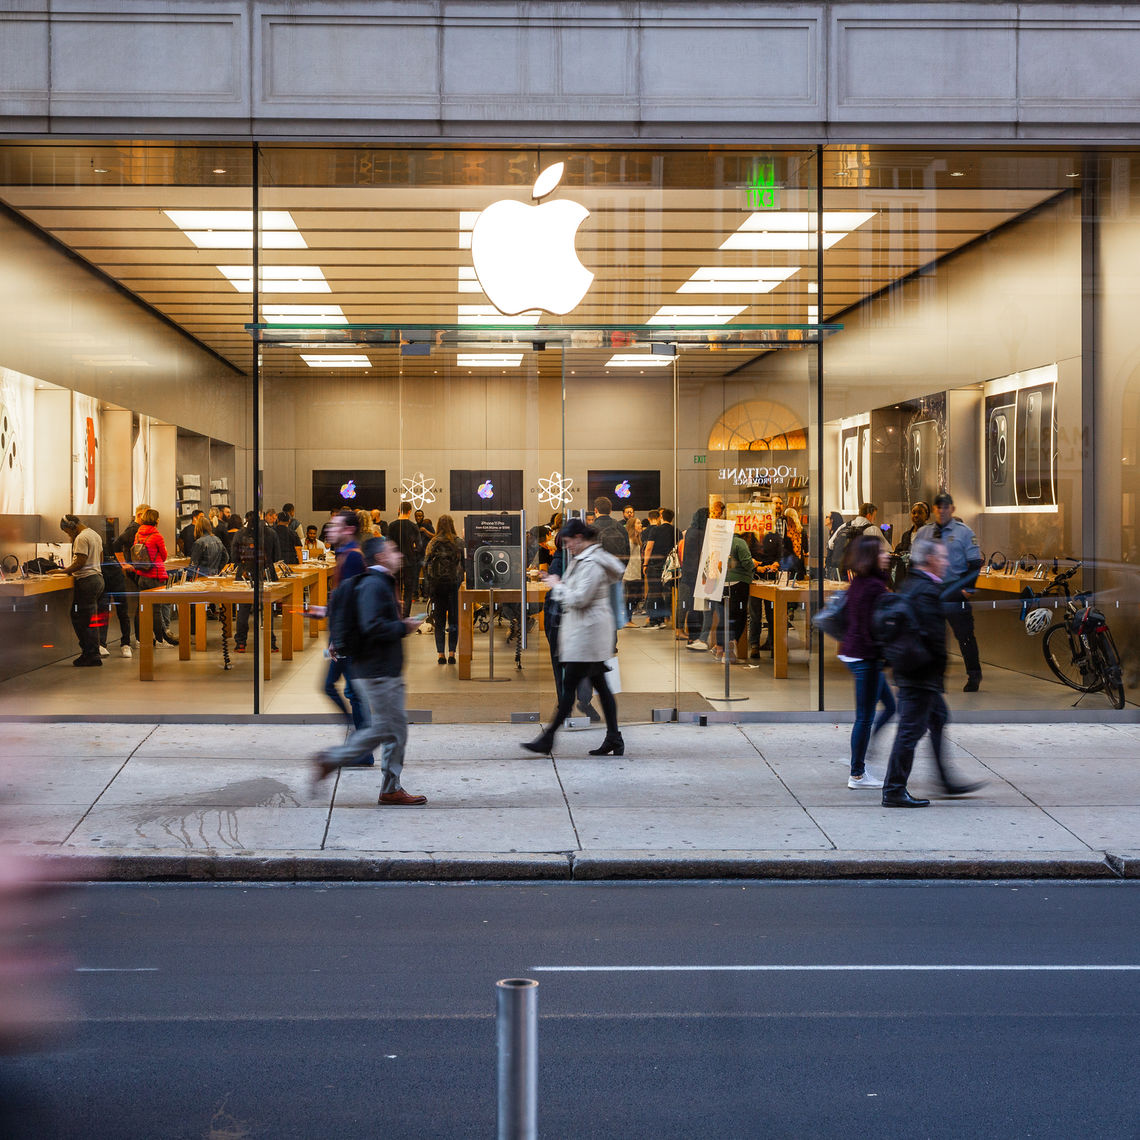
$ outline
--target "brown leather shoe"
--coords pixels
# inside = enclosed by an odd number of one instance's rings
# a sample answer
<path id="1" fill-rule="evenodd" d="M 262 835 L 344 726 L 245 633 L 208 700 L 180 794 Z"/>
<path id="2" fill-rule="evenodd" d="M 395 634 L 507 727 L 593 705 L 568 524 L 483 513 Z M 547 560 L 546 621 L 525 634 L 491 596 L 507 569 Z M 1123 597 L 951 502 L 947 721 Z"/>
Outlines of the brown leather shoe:
<path id="1" fill-rule="evenodd" d="M 401 788 L 389 793 L 381 793 L 378 799 L 378 805 L 383 806 L 421 806 L 427 804 L 427 797 L 423 795 L 412 795 Z"/>

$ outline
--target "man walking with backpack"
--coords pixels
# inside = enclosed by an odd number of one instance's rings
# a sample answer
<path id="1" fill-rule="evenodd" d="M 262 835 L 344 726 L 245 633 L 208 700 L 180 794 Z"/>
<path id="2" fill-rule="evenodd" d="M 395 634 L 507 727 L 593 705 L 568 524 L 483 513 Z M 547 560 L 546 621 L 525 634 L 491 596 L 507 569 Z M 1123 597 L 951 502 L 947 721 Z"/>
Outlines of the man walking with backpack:
<path id="1" fill-rule="evenodd" d="M 336 605 L 329 637 L 349 655 L 354 685 L 362 692 L 368 704 L 370 723 L 355 730 L 342 745 L 322 752 L 313 759 L 313 790 L 337 768 L 355 765 L 362 754 L 381 744 L 383 780 L 378 802 L 382 806 L 421 806 L 428 802 L 425 796 L 407 793 L 400 785 L 407 734 L 402 638 L 417 629 L 423 619 L 402 617 L 394 580 L 404 561 L 398 547 L 387 538 L 373 537 L 363 544 L 363 555 L 367 568 L 364 573 L 344 584 L 348 594 Z"/>
<path id="2" fill-rule="evenodd" d="M 929 538 L 916 538 L 912 544 L 909 572 L 897 595 L 907 604 L 892 606 L 903 611 L 894 643 L 884 644 L 884 653 L 893 670 L 898 690 L 898 726 L 883 785 L 882 804 L 886 807 L 914 808 L 929 806 L 929 800 L 912 797 L 906 787 L 913 764 L 915 749 L 922 737 L 929 731 L 936 767 L 947 795 L 966 794 L 981 785 L 956 782 L 942 755 L 944 729 L 949 714 L 943 695 L 943 680 L 947 662 L 945 614 L 942 598 L 948 562 L 944 545 Z M 893 600 L 889 594 L 879 604 Z"/>

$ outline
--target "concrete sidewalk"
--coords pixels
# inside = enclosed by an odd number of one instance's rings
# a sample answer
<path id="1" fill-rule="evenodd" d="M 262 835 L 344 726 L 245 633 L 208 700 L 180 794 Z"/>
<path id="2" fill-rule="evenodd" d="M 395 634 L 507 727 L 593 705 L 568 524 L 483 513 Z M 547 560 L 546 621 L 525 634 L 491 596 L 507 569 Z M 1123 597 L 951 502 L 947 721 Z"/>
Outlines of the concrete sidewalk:
<path id="1" fill-rule="evenodd" d="M 97 879 L 401 880 L 716 877 L 1140 877 L 1140 724 L 952 725 L 949 756 L 964 781 L 987 780 L 985 788 L 962 799 L 937 798 L 927 744 L 920 748 L 911 789 L 935 802 L 921 811 L 885 810 L 877 792 L 846 787 L 849 724 L 635 725 L 624 728 L 628 754 L 621 758 L 587 756 L 602 736 L 597 729 L 561 733 L 553 759 L 524 753 L 517 743 L 534 735 L 535 725 L 412 726 L 403 783 L 430 798 L 426 808 L 378 808 L 379 768 L 346 770 L 310 795 L 307 757 L 344 733 L 339 726 L 272 725 L 8 724 L 2 726 L 0 840 L 58 861 L 60 874 Z M 888 739 L 870 759 L 884 764 Z"/>

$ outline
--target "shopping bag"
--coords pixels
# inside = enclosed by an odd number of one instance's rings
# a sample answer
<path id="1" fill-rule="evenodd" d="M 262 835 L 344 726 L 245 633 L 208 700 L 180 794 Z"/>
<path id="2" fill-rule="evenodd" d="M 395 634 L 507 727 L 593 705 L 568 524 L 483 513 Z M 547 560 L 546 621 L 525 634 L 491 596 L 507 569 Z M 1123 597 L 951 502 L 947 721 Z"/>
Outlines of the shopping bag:
<path id="1" fill-rule="evenodd" d="M 610 658 L 605 662 L 607 669 L 606 676 L 606 680 L 611 693 L 616 694 L 621 692 L 621 678 L 618 658 L 615 656 Z"/>

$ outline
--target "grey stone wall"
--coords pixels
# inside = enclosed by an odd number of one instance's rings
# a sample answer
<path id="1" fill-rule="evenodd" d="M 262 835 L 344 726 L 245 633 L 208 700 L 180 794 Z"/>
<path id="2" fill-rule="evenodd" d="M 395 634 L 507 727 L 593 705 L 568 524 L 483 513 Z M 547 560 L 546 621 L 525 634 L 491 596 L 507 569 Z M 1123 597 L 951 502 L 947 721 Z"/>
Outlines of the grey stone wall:
<path id="1" fill-rule="evenodd" d="M 879 3 L 519 2 L 512 0 L 115 0 L 0 0 L 0 136 L 299 137 L 423 140 L 624 142 L 906 140 L 1136 141 L 1140 128 L 1140 7 L 1135 5 L 978 2 Z"/>

